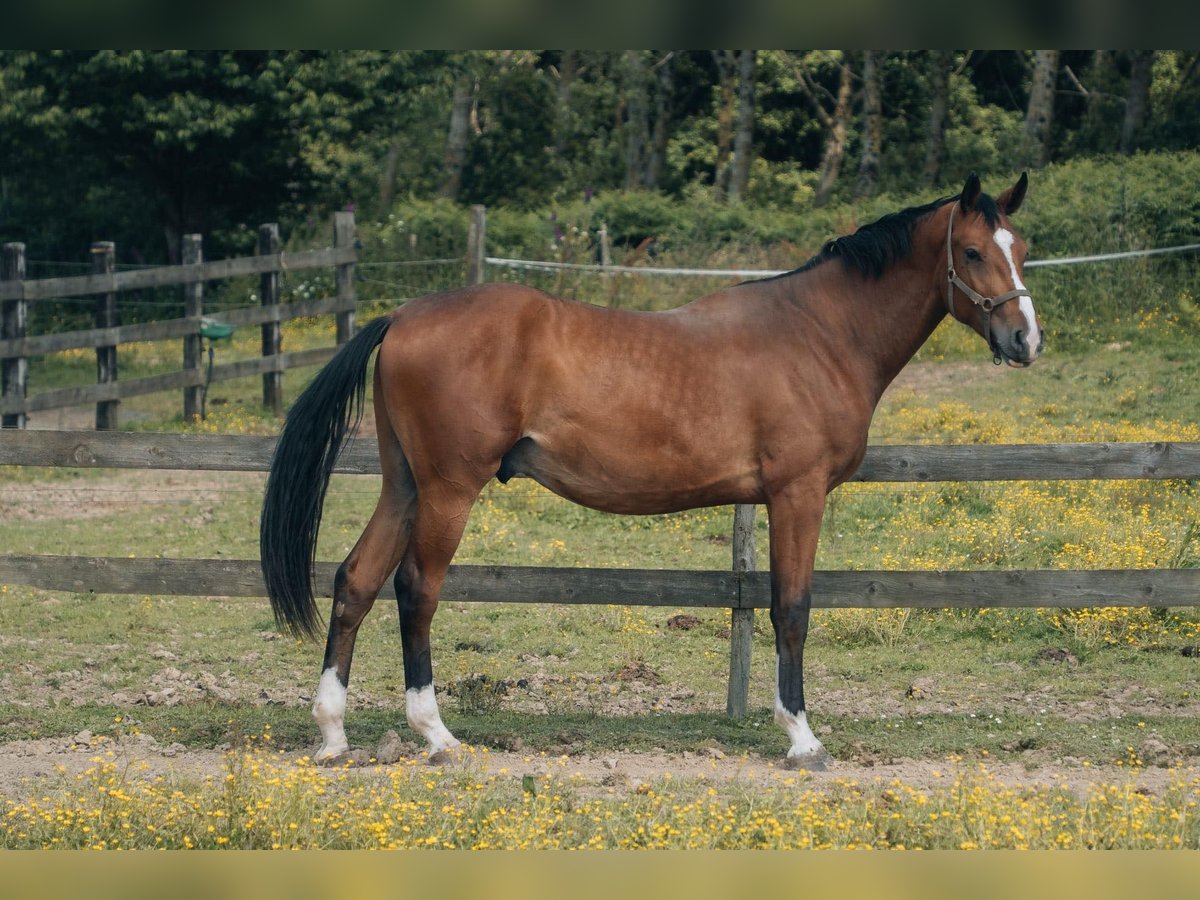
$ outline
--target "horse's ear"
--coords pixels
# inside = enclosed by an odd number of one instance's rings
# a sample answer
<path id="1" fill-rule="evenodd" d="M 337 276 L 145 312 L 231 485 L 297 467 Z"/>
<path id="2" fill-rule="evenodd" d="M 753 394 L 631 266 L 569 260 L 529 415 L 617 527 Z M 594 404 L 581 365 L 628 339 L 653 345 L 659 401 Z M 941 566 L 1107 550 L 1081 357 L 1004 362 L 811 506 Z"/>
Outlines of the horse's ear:
<path id="1" fill-rule="evenodd" d="M 971 172 L 966 181 L 960 197 L 960 204 L 964 213 L 971 211 L 974 207 L 981 193 L 981 183 L 976 173 Z"/>
<path id="2" fill-rule="evenodd" d="M 1003 214 L 1010 216 L 1018 210 L 1022 203 L 1028 187 L 1028 178 L 1027 173 L 1023 172 L 1016 184 L 1002 193 L 997 199 L 997 205 Z"/>

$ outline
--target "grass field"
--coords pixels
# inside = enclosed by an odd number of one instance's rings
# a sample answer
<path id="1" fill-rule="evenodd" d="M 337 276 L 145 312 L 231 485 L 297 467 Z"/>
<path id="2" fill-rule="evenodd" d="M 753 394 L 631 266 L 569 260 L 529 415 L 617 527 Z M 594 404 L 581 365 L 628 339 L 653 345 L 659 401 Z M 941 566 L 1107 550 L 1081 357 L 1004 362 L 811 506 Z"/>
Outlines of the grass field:
<path id="1" fill-rule="evenodd" d="M 736 785 L 657 781 L 609 797 L 562 778 L 532 785 L 467 771 L 435 779 L 410 766 L 373 780 L 331 783 L 260 748 L 264 733 L 293 760 L 316 740 L 309 712 L 321 649 L 275 635 L 267 601 L 62 594 L 0 585 L 0 740 L 49 739 L 89 732 L 99 741 L 137 732 L 187 751 L 256 743 L 256 763 L 231 756 L 233 783 L 159 782 L 108 769 L 101 743 L 93 773 L 10 796 L 1 845 L 93 846 L 102 838 L 84 814 L 54 823 L 61 810 L 104 802 L 105 846 L 376 846 L 449 843 L 455 846 L 1183 846 L 1197 847 L 1196 781 L 1184 772 L 1153 797 L 1102 783 L 1086 793 L 1014 788 L 968 772 L 939 787 L 778 784 L 759 797 Z M 1029 768 L 1193 766 L 1200 753 L 1200 618 L 1194 610 L 816 611 L 806 657 L 812 723 L 837 760 L 865 768 L 899 759 L 1015 764 Z M 454 603 L 444 603 L 434 623 L 434 668 L 446 723 L 464 740 L 483 749 L 575 756 L 638 751 L 681 755 L 710 747 L 725 756 L 774 759 L 787 747 L 771 721 L 773 644 L 765 614 L 756 623 L 749 718 L 739 723 L 724 718 L 729 616 L 727 611 Z M 1200 565 L 1200 500 L 1193 482 L 1127 482 L 847 485 L 831 495 L 817 566 L 832 569 L 1146 568 Z M 1200 338 L 1179 323 L 1145 316 L 1118 340 L 1065 354 L 1050 352 L 1028 372 L 995 367 L 964 329 L 945 328 L 886 395 L 871 434 L 877 443 L 1200 440 Z M 263 477 L 245 474 L 116 472 L 0 469 L 0 547 L 11 553 L 254 558 Z M 457 562 L 611 567 L 728 568 L 730 509 L 638 518 L 612 517 L 575 507 L 524 481 L 489 485 L 474 512 Z M 347 725 L 352 744 L 372 747 L 392 728 L 407 740 L 396 611 L 381 603 L 360 631 Z M 339 475 L 331 487 L 318 556 L 336 561 L 348 551 L 374 505 L 377 479 Z M 189 429 L 273 433 L 279 424 L 255 406 L 256 380 L 213 386 L 209 420 Z M 137 429 L 179 429 L 176 394 L 132 400 L 125 413 Z M 122 348 L 131 374 L 174 364 L 174 344 Z M 331 325 L 303 321 L 288 328 L 289 349 L 331 342 Z M 368 827 L 367 806 L 415 828 Z M 174 801 L 173 830 L 148 832 Z M 252 355 L 253 335 L 218 353 Z M 267 819 L 246 812 L 261 802 L 282 805 Z M 759 512 L 759 560 L 766 559 L 766 522 Z M 682 611 L 696 617 L 687 629 L 667 625 Z M 307 372 L 287 373 L 292 398 Z M 131 844 L 122 820 L 146 840 Z"/>

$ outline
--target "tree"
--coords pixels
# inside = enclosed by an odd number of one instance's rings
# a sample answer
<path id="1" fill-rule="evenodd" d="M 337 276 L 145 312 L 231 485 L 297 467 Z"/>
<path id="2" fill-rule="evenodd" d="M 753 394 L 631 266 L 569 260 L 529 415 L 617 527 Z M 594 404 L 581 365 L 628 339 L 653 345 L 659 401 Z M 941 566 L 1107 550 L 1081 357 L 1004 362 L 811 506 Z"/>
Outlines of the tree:
<path id="1" fill-rule="evenodd" d="M 642 51 L 630 50 L 624 53 L 624 95 L 626 99 L 626 120 L 625 124 L 626 142 L 626 164 L 624 186 L 626 190 L 645 186 L 647 147 L 649 140 L 649 90 L 648 77 Z"/>
<path id="2" fill-rule="evenodd" d="M 927 57 L 930 100 L 923 174 L 925 185 L 932 186 L 938 183 L 945 158 L 945 129 L 949 100 L 950 78 L 954 55 L 952 51 L 940 50 L 930 52 Z"/>
<path id="3" fill-rule="evenodd" d="M 674 51 L 668 51 L 653 65 L 656 72 L 654 98 L 655 116 L 650 148 L 643 184 L 649 188 L 658 188 L 661 182 L 671 130 L 672 103 L 674 88 L 674 70 L 673 63 Z"/>
<path id="4" fill-rule="evenodd" d="M 818 89 L 806 69 L 801 66 L 800 73 L 810 99 L 827 131 L 814 199 L 815 206 L 824 206 L 831 199 L 845 154 L 850 120 L 853 72 L 848 51 L 842 51 L 839 72 L 838 90 L 833 102 L 832 111 L 827 111 L 818 97 Z"/>
<path id="5" fill-rule="evenodd" d="M 755 50 L 740 50 L 738 54 L 738 75 L 737 110 L 733 144 L 733 156 L 727 198 L 734 202 L 740 201 L 746 192 L 753 149 L 753 130 L 755 115 L 755 85 L 757 54 Z"/>
<path id="6" fill-rule="evenodd" d="M 726 196 L 730 177 L 730 161 L 732 145 L 736 89 L 735 79 L 736 61 L 736 51 L 720 50 L 712 52 L 717 71 L 717 84 L 718 96 L 716 113 L 717 137 L 716 146 L 717 150 L 713 176 L 714 194 L 719 201 Z"/>
<path id="7" fill-rule="evenodd" d="M 1049 157 L 1049 145 L 1054 113 L 1055 89 L 1058 74 L 1060 50 L 1037 50 L 1035 54 L 1035 60 L 1025 122 L 1025 134 L 1029 164 L 1038 167 L 1045 165 Z"/>
<path id="8" fill-rule="evenodd" d="M 473 72 L 464 65 L 455 76 L 444 156 L 445 177 L 438 192 L 441 196 L 456 199 L 460 191 L 470 135 L 470 118 L 477 88 L 477 80 Z"/>
<path id="9" fill-rule="evenodd" d="M 855 190 L 855 198 L 863 198 L 874 193 L 879 177 L 879 171 L 883 124 L 880 69 L 887 55 L 883 52 L 867 50 L 863 56 L 863 90 L 862 113 L 863 124 L 858 174 Z"/>
<path id="10" fill-rule="evenodd" d="M 1120 152 L 1127 155 L 1131 153 L 1134 148 L 1145 121 L 1147 111 L 1153 67 L 1156 52 L 1152 50 L 1134 50 L 1123 124 L 1121 133 Z"/>

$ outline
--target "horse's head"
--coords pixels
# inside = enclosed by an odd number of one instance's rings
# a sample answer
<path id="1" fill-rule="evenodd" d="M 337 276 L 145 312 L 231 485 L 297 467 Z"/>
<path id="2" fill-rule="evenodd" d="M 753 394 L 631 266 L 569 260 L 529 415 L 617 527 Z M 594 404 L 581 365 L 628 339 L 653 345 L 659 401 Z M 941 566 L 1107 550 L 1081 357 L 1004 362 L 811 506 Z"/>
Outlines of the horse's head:
<path id="1" fill-rule="evenodd" d="M 947 229 L 947 305 L 952 316 L 973 328 L 987 341 L 997 363 L 1004 361 L 1013 366 L 1028 366 L 1037 358 L 1044 344 L 1044 335 L 1029 292 L 1023 282 L 1022 271 L 1027 249 L 1026 243 L 1009 222 L 1009 218 L 1021 205 L 1029 181 L 1023 173 L 1017 183 L 994 199 L 982 193 L 979 179 L 973 172 L 968 178 L 959 199 L 949 205 Z"/>

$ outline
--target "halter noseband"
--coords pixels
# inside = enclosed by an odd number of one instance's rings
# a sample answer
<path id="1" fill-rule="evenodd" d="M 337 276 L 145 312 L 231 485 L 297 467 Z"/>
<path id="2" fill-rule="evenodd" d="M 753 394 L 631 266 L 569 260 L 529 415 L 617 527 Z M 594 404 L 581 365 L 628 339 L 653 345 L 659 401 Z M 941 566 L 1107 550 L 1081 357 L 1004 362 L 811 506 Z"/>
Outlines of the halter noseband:
<path id="1" fill-rule="evenodd" d="M 954 216 L 959 203 L 956 199 L 953 204 L 948 222 L 947 239 L 947 307 L 951 316 L 957 319 L 954 311 L 953 296 L 955 286 L 982 311 L 985 342 L 993 350 L 993 363 L 1000 366 L 1002 359 L 995 352 L 991 339 L 990 319 L 992 311 L 997 307 L 1010 300 L 1020 296 L 1031 297 L 1031 293 L 1023 288 L 1016 288 L 992 298 L 984 297 L 968 285 L 958 276 L 953 263 L 953 244 L 952 240 Z"/>

